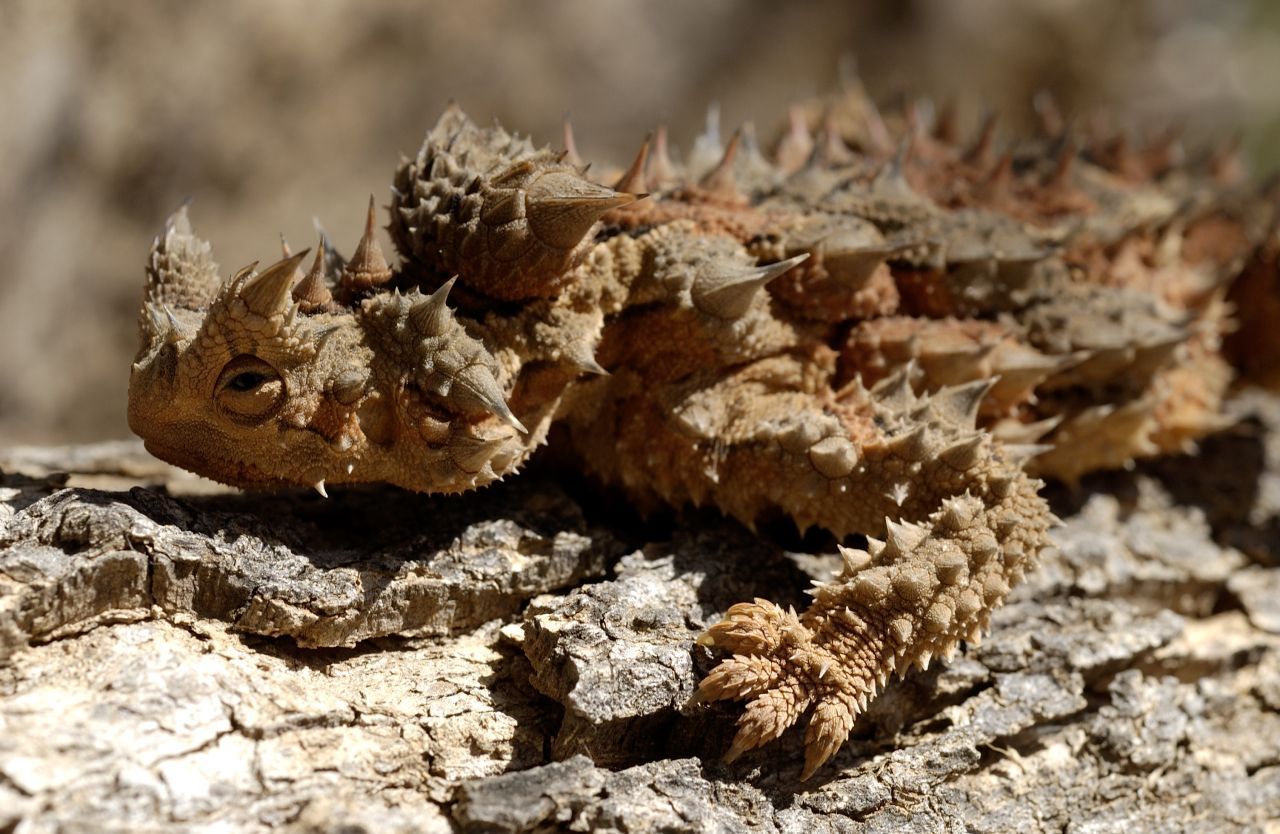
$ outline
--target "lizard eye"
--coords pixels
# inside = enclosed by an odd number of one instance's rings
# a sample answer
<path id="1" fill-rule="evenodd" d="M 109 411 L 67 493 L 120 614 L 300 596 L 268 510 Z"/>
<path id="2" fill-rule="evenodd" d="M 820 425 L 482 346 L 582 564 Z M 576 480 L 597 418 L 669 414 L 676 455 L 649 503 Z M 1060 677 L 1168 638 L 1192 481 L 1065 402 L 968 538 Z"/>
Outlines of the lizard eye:
<path id="1" fill-rule="evenodd" d="M 259 387 L 259 385 L 267 379 L 263 374 L 252 372 L 242 372 L 231 379 L 228 383 L 228 387 L 239 392 L 247 392 Z"/>
<path id="2" fill-rule="evenodd" d="M 215 401 L 220 411 L 226 416 L 238 422 L 262 420 L 272 415 L 282 404 L 286 394 L 283 380 L 275 368 L 254 356 L 242 355 L 235 358 L 224 367 L 215 389 Z"/>

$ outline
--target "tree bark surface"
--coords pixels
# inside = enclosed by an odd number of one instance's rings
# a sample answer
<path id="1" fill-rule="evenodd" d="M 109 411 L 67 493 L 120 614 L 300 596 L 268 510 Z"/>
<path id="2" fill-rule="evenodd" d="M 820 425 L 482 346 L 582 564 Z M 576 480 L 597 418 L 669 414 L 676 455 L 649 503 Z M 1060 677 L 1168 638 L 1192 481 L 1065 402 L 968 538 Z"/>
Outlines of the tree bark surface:
<path id="1" fill-rule="evenodd" d="M 983 643 L 891 685 L 862 718 L 836 761 L 802 783 L 800 732 L 724 766 L 735 710 L 689 703 L 697 681 L 713 661 L 693 640 L 732 603 L 757 596 L 798 604 L 809 581 L 833 571 L 836 557 L 798 553 L 707 512 L 641 526 L 607 510 L 612 496 L 583 508 L 544 470 L 472 495 L 438 498 L 374 489 L 318 495 L 229 493 L 155 463 L 133 443 L 0 451 L 0 832 L 443 832 L 450 831 L 1125 832 L 1280 830 L 1280 398 L 1250 393 L 1233 403 L 1241 423 L 1204 443 L 1200 453 L 1050 491 L 1063 524 L 1040 567 L 1001 610 Z"/>

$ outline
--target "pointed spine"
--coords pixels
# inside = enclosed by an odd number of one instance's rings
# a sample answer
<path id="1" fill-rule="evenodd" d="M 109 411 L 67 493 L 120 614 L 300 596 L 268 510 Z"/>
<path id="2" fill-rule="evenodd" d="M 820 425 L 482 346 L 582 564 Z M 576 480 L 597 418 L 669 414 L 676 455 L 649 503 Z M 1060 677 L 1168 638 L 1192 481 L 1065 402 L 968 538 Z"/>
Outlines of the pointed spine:
<path id="1" fill-rule="evenodd" d="M 407 315 L 416 332 L 425 337 L 438 336 L 445 333 L 452 318 L 452 314 L 446 303 L 449 294 L 457 279 L 456 275 L 444 283 L 433 293 L 411 307 Z"/>
<path id="2" fill-rule="evenodd" d="M 645 138 L 637 155 L 630 166 L 613 186 L 614 190 L 621 193 L 639 194 L 646 190 L 647 184 L 645 172 L 653 134 L 649 134 Z"/>
<path id="3" fill-rule="evenodd" d="M 340 280 L 343 288 L 350 294 L 361 293 L 384 285 L 392 279 L 392 273 L 376 236 L 376 208 L 374 198 L 371 194 L 369 201 L 365 229 L 355 251 L 345 267 Z"/>
<path id="4" fill-rule="evenodd" d="M 316 255 L 309 271 L 292 290 L 292 296 L 304 313 L 312 313 L 329 307 L 333 302 L 333 296 L 328 284 L 325 268 L 326 255 L 323 237 L 317 248 Z"/>
<path id="5" fill-rule="evenodd" d="M 742 130 L 737 130 L 733 134 L 716 166 L 701 179 L 699 185 L 702 190 L 726 202 L 741 203 L 747 200 L 738 187 L 734 173 L 734 163 L 742 137 Z"/>
<path id="6" fill-rule="evenodd" d="M 808 252 L 779 262 L 763 266 L 745 267 L 714 262 L 699 271 L 690 290 L 694 306 L 703 313 L 720 319 L 735 319 L 745 314 L 750 307 L 758 291 L 767 283 L 807 259 Z"/>
<path id="7" fill-rule="evenodd" d="M 292 288 L 298 272 L 298 265 L 310 250 L 308 249 L 275 262 L 261 272 L 246 278 L 236 293 L 249 311 L 266 318 L 283 313 L 290 304 Z"/>

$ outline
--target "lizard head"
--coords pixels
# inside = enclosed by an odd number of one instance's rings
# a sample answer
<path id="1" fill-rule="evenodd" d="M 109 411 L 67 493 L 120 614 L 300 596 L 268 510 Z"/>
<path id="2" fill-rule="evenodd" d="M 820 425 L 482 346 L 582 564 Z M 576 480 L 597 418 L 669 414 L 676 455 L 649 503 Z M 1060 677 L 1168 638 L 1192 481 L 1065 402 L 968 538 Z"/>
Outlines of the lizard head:
<path id="1" fill-rule="evenodd" d="M 286 256 L 258 272 L 251 264 L 223 282 L 208 243 L 193 235 L 185 207 L 173 215 L 153 245 L 139 324 L 140 346 L 130 373 L 128 423 L 154 456 L 206 477 L 240 487 L 313 486 L 325 495 L 325 483 L 384 481 L 426 492 L 462 491 L 489 482 L 515 468 L 543 437 L 567 375 L 550 369 L 529 384 L 538 431 L 532 436 L 507 405 L 502 382 L 512 378 L 481 340 L 470 335 L 446 303 L 452 279 L 427 296 L 415 288 L 404 294 L 386 287 L 394 276 L 377 245 L 372 202 L 365 232 L 351 260 L 343 261 L 324 238 L 305 277 L 299 267 L 306 252 Z"/>
<path id="2" fill-rule="evenodd" d="M 240 270 L 228 281 L 221 281 L 207 243 L 193 236 L 184 206 L 171 218 L 152 248 L 146 291 L 139 321 L 140 347 L 131 371 L 128 410 L 129 425 L 155 456 L 197 473 L 237 486 L 265 486 L 284 483 L 318 484 L 333 466 L 331 439 L 316 435 L 317 412 L 332 364 L 322 360 L 323 344 L 344 328 L 343 316 L 298 316 L 305 299 L 298 300 L 301 254 L 285 257 L 259 272 L 251 266 Z"/>

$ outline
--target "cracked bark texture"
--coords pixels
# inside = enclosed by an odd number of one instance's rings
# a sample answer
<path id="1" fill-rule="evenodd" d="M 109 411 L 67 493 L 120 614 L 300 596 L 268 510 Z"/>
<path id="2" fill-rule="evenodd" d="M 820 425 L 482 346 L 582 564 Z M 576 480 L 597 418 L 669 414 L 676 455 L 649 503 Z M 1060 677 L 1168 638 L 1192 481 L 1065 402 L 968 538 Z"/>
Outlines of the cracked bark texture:
<path id="1" fill-rule="evenodd" d="M 759 593 L 800 603 L 807 584 L 835 570 L 837 558 L 792 551 L 708 513 L 638 525 L 615 512 L 611 495 L 567 494 L 545 468 L 476 495 L 437 499 L 384 490 L 351 490 L 325 501 L 311 494 L 242 495 L 221 491 L 151 461 L 130 443 L 0 453 L 0 832 L 292 830 L 298 832 L 525 831 L 1280 831 L 1280 398 L 1248 393 L 1232 403 L 1240 424 L 1206 441 L 1199 457 L 1164 460 L 1050 492 L 1065 525 L 1053 532 L 1056 547 L 996 616 L 990 637 L 948 662 L 893 683 L 862 718 L 834 764 L 802 783 L 799 733 L 728 768 L 718 761 L 733 734 L 733 710 L 688 702 L 713 659 L 692 641 L 733 602 Z"/>

